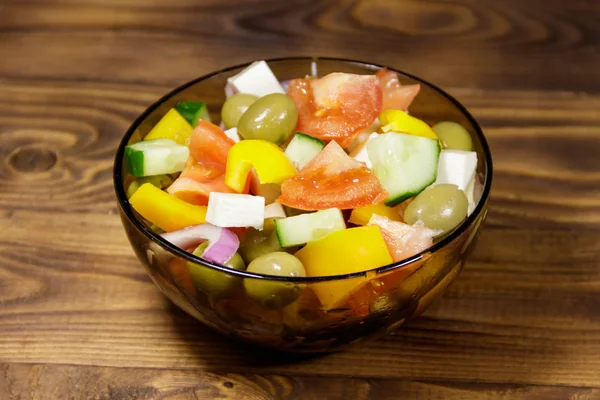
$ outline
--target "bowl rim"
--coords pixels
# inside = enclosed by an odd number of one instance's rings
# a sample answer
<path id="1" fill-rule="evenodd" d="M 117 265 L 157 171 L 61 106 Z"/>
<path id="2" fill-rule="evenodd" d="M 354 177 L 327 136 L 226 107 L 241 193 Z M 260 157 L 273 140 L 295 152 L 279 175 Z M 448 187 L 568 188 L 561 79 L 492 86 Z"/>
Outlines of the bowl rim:
<path id="1" fill-rule="evenodd" d="M 241 277 L 276 281 L 300 283 L 308 283 L 343 280 L 382 274 L 410 265 L 421 260 L 428 254 L 432 254 L 442 249 L 464 233 L 477 219 L 483 211 L 489 197 L 491 189 L 493 170 L 490 148 L 481 128 L 476 120 L 462 104 L 452 96 L 437 86 L 419 77 L 388 66 L 352 59 L 332 57 L 312 56 L 299 56 L 297 57 L 283 57 L 264 59 L 266 63 L 284 61 L 311 61 L 316 62 L 320 60 L 331 61 L 360 65 L 373 70 L 388 69 L 426 85 L 433 89 L 452 103 L 467 119 L 471 124 L 480 142 L 484 159 L 485 177 L 481 197 L 475 209 L 454 231 L 432 246 L 415 255 L 403 260 L 368 270 L 346 274 L 311 277 L 288 277 L 267 275 L 238 270 L 224 266 L 205 260 L 186 251 L 172 244 L 145 226 L 136 216 L 128 200 L 122 180 L 124 150 L 137 128 L 146 117 L 170 98 L 197 83 L 223 73 L 246 67 L 256 60 L 251 61 L 223 68 L 201 76 L 177 87 L 166 94 L 145 109 L 134 121 L 128 129 L 118 145 L 113 166 L 113 183 L 119 206 L 128 220 L 152 242 L 156 243 L 173 255 L 193 263 L 198 264 L 230 274 Z"/>

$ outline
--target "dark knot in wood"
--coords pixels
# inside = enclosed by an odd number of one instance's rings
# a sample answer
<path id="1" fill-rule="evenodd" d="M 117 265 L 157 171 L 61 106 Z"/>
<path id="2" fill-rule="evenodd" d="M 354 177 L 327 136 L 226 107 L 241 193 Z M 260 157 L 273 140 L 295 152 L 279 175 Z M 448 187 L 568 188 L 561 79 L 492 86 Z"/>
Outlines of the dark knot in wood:
<path id="1" fill-rule="evenodd" d="M 57 161 L 57 155 L 55 151 L 36 147 L 22 147 L 15 150 L 10 156 L 9 163 L 17 170 L 21 172 L 28 173 L 40 172 L 47 171 L 55 165 Z"/>

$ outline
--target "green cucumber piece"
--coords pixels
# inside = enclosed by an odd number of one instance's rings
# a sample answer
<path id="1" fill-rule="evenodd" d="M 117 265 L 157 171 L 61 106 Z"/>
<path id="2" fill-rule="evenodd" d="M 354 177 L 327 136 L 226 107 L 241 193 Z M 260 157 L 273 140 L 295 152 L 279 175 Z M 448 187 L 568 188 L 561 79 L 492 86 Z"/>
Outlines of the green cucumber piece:
<path id="1" fill-rule="evenodd" d="M 342 213 L 339 209 L 333 208 L 308 214 L 304 214 L 296 216 L 274 220 L 277 235 L 279 242 L 282 247 L 289 247 L 307 243 L 307 242 L 320 239 L 332 233 L 346 229 L 345 222 Z"/>
<path id="2" fill-rule="evenodd" d="M 200 102 L 188 101 L 183 101 L 178 103 L 175 107 L 179 114 L 190 123 L 192 127 L 196 127 L 200 119 L 205 120 L 211 122 L 210 114 L 207 107 L 204 103 Z"/>
<path id="3" fill-rule="evenodd" d="M 295 167 L 299 171 L 314 158 L 318 155 L 325 146 L 324 142 L 318 139 L 302 133 L 298 131 L 285 150 L 285 154 Z"/>
<path id="4" fill-rule="evenodd" d="M 367 143 L 367 150 L 369 158 L 373 165 L 373 170 L 383 187 L 389 194 L 384 203 L 388 206 L 394 206 L 419 193 L 429 186 L 436 180 L 440 148 L 438 140 L 407 134 L 389 132 L 380 135 Z"/>
<path id="5" fill-rule="evenodd" d="M 174 173 L 182 171 L 186 164 L 189 154 L 189 148 L 183 145 L 179 145 L 175 141 L 168 139 L 157 139 L 139 142 L 125 147 L 125 164 L 127 172 L 136 177 L 140 177 Z"/>

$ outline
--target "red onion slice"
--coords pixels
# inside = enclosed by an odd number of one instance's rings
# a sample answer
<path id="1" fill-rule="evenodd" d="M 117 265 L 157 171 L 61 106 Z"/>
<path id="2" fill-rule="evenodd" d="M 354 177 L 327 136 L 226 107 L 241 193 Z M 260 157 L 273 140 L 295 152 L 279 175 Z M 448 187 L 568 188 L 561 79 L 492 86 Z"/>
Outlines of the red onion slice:
<path id="1" fill-rule="evenodd" d="M 206 240 L 210 243 L 202 256 L 206 260 L 221 264 L 223 264 L 231 258 L 237 251 L 240 243 L 238 237 L 230 230 L 209 224 L 203 224 L 189 227 L 176 231 L 165 233 L 161 235 L 165 240 L 183 249 L 193 248 Z"/>

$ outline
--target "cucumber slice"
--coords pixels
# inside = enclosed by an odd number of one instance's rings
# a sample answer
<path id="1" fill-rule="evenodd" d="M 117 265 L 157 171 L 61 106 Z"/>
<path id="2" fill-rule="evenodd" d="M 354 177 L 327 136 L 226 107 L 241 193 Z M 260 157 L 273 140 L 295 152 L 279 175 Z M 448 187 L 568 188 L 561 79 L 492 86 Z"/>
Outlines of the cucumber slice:
<path id="1" fill-rule="evenodd" d="M 153 140 L 146 140 L 125 147 L 125 160 L 126 170 L 135 177 L 140 177 L 174 173 L 182 171 L 186 164 L 189 154 L 189 148 L 183 145 L 179 145 L 175 141 L 168 139 L 157 139 Z"/>
<path id="2" fill-rule="evenodd" d="M 438 140 L 412 135 L 393 132 L 388 132 L 370 141 L 367 145 L 368 156 L 373 165 L 373 171 L 384 188 L 389 193 L 389 197 L 385 200 L 385 205 L 394 206 L 419 193 L 436 180 L 440 148 Z"/>
<path id="3" fill-rule="evenodd" d="M 282 247 L 290 247 L 306 243 L 311 241 L 320 239 L 332 233 L 346 229 L 345 222 L 342 213 L 339 209 L 333 208 L 308 214 L 304 214 L 292 217 L 282 219 L 278 219 L 274 221 L 278 239 Z"/>
<path id="4" fill-rule="evenodd" d="M 204 104 L 206 103 L 189 101 L 184 101 L 177 104 L 175 108 L 179 113 L 183 117 L 190 123 L 192 127 L 196 127 L 200 119 L 205 120 L 211 123 L 210 115 L 207 106 Z"/>
<path id="5" fill-rule="evenodd" d="M 318 139 L 302 133 L 297 132 L 289 144 L 285 151 L 285 154 L 295 167 L 299 171 L 315 157 L 318 155 L 325 146 L 324 142 Z"/>

